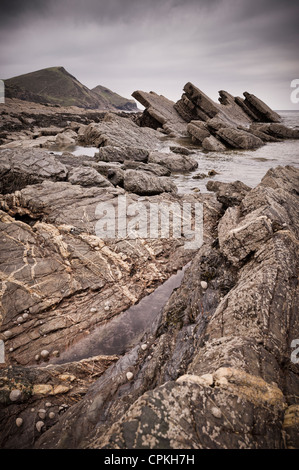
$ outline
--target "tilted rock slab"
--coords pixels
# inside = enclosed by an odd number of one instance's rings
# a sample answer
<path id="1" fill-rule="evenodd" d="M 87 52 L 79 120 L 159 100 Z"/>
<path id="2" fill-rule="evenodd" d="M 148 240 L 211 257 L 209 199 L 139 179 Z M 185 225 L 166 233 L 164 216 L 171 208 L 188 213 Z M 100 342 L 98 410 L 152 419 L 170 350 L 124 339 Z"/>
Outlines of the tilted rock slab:
<path id="1" fill-rule="evenodd" d="M 168 134 L 182 136 L 187 135 L 187 128 L 185 120 L 179 115 L 174 106 L 174 102 L 166 98 L 162 95 L 159 95 L 153 92 L 147 93 L 143 91 L 137 91 L 133 92 L 132 96 L 138 101 L 146 108 L 146 112 L 158 123 L 160 123 L 160 127 Z"/>

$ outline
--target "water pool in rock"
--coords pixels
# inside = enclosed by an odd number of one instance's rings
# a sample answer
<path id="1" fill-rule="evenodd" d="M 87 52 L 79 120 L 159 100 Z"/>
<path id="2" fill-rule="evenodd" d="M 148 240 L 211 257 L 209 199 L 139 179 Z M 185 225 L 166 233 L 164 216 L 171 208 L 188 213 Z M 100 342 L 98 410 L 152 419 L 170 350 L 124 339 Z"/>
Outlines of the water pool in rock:
<path id="1" fill-rule="evenodd" d="M 146 332 L 150 331 L 174 289 L 180 286 L 186 269 L 190 263 L 180 270 L 152 292 L 130 308 L 108 321 L 104 324 L 97 327 L 86 337 L 80 340 L 70 347 L 57 358 L 50 361 L 53 363 L 63 363 L 77 361 L 89 357 L 100 355 L 123 355 L 131 348 L 138 344 Z"/>

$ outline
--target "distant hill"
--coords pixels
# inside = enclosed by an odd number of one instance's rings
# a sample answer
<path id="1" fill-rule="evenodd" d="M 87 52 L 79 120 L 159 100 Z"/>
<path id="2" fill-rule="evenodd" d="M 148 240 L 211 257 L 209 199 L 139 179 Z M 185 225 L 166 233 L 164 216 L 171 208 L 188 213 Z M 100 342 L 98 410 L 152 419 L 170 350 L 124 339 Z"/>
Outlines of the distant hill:
<path id="1" fill-rule="evenodd" d="M 91 90 L 103 99 L 108 101 L 111 104 L 118 109 L 122 110 L 133 111 L 137 111 L 137 107 L 135 101 L 133 100 L 129 100 L 121 96 L 107 88 L 100 85 L 99 85 L 94 88 Z"/>
<path id="2" fill-rule="evenodd" d="M 5 96 L 8 98 L 17 98 L 23 100 L 54 105 L 69 106 L 76 106 L 91 109 L 138 111 L 135 102 L 122 97 L 104 87 L 99 86 L 92 90 L 83 85 L 73 76 L 62 67 L 51 67 L 5 80 Z"/>

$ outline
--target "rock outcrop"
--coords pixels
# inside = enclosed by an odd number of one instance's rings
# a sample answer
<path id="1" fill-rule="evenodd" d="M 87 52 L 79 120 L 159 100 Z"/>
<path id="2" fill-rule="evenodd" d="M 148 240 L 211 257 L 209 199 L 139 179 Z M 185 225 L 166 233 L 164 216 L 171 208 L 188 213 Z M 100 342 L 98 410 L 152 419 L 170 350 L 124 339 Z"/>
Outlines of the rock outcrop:
<path id="1" fill-rule="evenodd" d="M 82 399 L 69 408 L 50 429 L 45 429 L 35 437 L 35 448 L 176 449 L 223 449 L 228 448 L 273 449 L 298 447 L 298 421 L 297 417 L 299 376 L 297 365 L 291 360 L 292 342 L 299 334 L 299 325 L 296 310 L 298 302 L 298 199 L 299 171 L 292 167 L 279 167 L 269 171 L 258 186 L 252 190 L 236 185 L 234 189 L 239 195 L 221 217 L 222 205 L 216 206 L 218 226 L 208 224 L 206 240 L 187 269 L 181 286 L 173 293 L 160 316 L 145 334 L 146 348 L 135 347 L 108 368 L 90 387 Z"/>
<path id="2" fill-rule="evenodd" d="M 189 81 L 184 87 L 184 93 L 181 99 L 176 103 L 169 102 L 165 97 L 159 96 L 152 92 L 148 93 L 137 91 L 132 95 L 146 108 L 140 120 L 140 124 L 157 129 L 161 125 L 165 131 L 172 136 L 182 136 L 187 132 L 191 137 L 193 142 L 201 146 L 205 151 L 220 152 L 230 149 L 255 149 L 261 146 L 266 142 L 289 138 L 294 139 L 298 138 L 298 130 L 290 129 L 280 123 L 281 119 L 277 113 L 270 109 L 268 105 L 252 94 L 244 92 L 245 99 L 234 97 L 223 89 L 219 93 L 219 103 L 215 102 Z M 178 120 L 178 114 L 185 124 Z"/>
<path id="3" fill-rule="evenodd" d="M 146 108 L 145 116 L 143 116 L 140 122 L 141 125 L 145 125 L 155 129 L 162 128 L 165 133 L 174 136 L 179 135 L 183 136 L 186 135 L 186 123 L 182 117 L 177 112 L 174 107 L 175 103 L 161 95 L 158 95 L 153 92 L 148 93 L 141 91 L 136 91 L 131 95 Z"/>

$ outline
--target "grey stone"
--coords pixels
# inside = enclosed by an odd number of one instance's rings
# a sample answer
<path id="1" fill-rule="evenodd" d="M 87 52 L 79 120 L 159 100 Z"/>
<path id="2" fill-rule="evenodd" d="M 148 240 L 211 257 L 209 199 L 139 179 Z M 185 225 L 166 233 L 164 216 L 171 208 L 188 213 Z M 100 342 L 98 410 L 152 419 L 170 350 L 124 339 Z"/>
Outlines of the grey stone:
<path id="1" fill-rule="evenodd" d="M 189 156 L 173 154 L 169 153 L 157 152 L 151 152 L 149 156 L 148 162 L 158 164 L 164 166 L 173 172 L 181 172 L 192 171 L 198 167 L 198 162 L 193 158 Z"/>
<path id="2" fill-rule="evenodd" d="M 167 177 L 158 177 L 149 173 L 150 172 L 131 170 L 126 170 L 124 177 L 124 190 L 135 193 L 141 195 L 152 195 L 161 193 L 166 192 L 176 193 L 177 189 L 176 185 Z"/>

